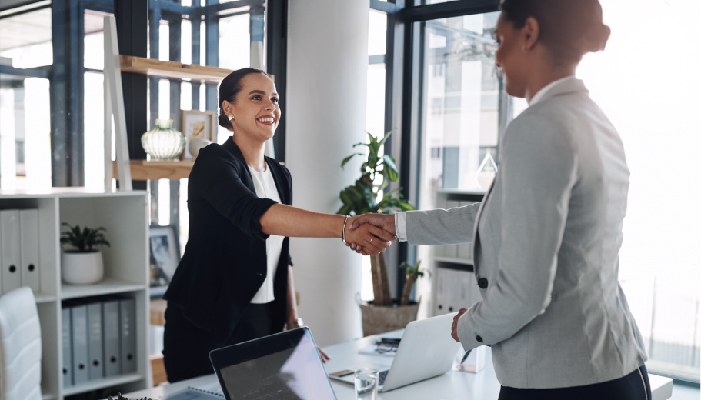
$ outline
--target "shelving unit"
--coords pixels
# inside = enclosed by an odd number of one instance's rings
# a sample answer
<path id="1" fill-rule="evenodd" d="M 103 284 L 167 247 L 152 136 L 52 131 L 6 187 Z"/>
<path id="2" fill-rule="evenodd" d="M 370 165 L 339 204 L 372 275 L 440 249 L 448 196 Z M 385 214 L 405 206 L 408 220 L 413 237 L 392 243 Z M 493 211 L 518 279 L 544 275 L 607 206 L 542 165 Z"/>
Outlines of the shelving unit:
<path id="1" fill-rule="evenodd" d="M 183 64 L 176 61 L 163 61 L 120 54 L 119 58 L 121 71 L 126 72 L 143 74 L 149 76 L 173 79 L 184 79 L 212 83 L 217 83 L 230 74 L 233 70 L 208 66 Z M 179 179 L 188 178 L 194 162 L 190 160 L 186 161 L 167 162 L 139 160 L 129 160 L 130 180 L 136 180 Z M 118 161 L 113 161 L 112 166 L 112 177 L 118 177 Z M 114 111 L 115 115 L 119 115 L 119 111 Z M 110 157 L 111 151 L 110 154 L 106 153 L 106 157 Z M 105 95 L 109 96 L 106 90 Z"/>
<path id="2" fill-rule="evenodd" d="M 480 299 L 480 296 L 473 272 L 473 261 L 472 242 L 458 245 L 432 246 L 430 253 L 430 269 L 432 278 L 431 285 L 431 305 L 429 309 L 432 316 L 444 314 L 456 311 L 462 307 L 469 307 Z M 454 208 L 481 201 L 487 190 L 474 190 L 470 191 L 441 189 L 436 194 L 436 208 Z"/>
<path id="3" fill-rule="evenodd" d="M 76 188 L 70 189 L 54 189 L 44 192 L 0 191 L 0 209 L 38 209 L 40 226 L 39 289 L 35 294 L 42 335 L 42 400 L 63 400 L 65 396 L 111 387 L 123 393 L 151 387 L 151 378 L 147 339 L 148 319 L 148 252 L 147 241 L 148 226 L 146 192 L 140 191 L 98 193 Z M 62 301 L 106 294 L 118 294 L 135 299 L 136 309 L 137 372 L 88 382 L 80 386 L 63 387 L 61 334 L 62 330 L 61 311 Z M 61 267 L 60 226 L 62 222 L 94 227 L 104 226 L 111 247 L 102 249 L 105 274 L 104 280 L 95 285 L 75 286 L 64 284 L 61 280 Z"/>

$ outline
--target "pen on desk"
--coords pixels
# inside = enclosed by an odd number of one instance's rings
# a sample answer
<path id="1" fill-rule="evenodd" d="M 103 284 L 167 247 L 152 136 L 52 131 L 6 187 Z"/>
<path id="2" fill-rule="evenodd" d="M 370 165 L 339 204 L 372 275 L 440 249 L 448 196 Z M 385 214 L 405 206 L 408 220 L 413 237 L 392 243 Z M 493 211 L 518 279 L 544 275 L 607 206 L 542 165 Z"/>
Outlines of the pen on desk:
<path id="1" fill-rule="evenodd" d="M 472 350 L 468 350 L 463 357 L 460 363 L 461 364 L 463 364 L 465 362 L 469 355 L 471 351 Z"/>

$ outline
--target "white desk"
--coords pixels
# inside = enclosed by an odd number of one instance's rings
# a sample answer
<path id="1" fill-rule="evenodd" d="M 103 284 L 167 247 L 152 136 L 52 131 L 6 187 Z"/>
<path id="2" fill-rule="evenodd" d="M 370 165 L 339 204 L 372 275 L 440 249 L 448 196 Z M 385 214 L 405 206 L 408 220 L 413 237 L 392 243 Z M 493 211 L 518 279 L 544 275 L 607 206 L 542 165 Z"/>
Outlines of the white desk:
<path id="1" fill-rule="evenodd" d="M 379 400 L 408 400 L 412 399 L 431 400 L 498 400 L 500 386 L 491 363 L 491 351 L 487 352 L 487 367 L 477 374 L 459 371 L 451 371 L 444 375 L 385 393 L 380 393 Z M 377 340 L 377 335 L 325 348 L 325 352 L 333 358 L 325 366 L 327 372 L 332 372 L 369 363 L 391 363 L 387 356 L 361 355 L 358 350 L 373 343 Z M 126 394 L 128 398 L 139 398 L 148 397 L 154 399 L 164 399 L 169 395 L 177 392 L 189 386 L 204 386 L 216 381 L 216 377 L 212 374 L 190 380 Z M 651 375 L 650 382 L 653 393 L 653 400 L 665 400 L 670 398 L 672 393 L 672 379 Z M 355 394 L 353 386 L 332 380 L 332 385 L 338 400 L 355 400 Z M 401 337 L 401 331 L 380 335 L 386 337 Z"/>

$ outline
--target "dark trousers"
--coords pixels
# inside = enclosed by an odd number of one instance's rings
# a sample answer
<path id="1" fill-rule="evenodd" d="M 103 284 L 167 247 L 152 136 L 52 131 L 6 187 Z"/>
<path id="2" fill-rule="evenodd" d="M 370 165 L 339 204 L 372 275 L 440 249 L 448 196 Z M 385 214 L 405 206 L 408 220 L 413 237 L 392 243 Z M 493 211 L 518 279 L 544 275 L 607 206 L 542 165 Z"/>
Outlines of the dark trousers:
<path id="1" fill-rule="evenodd" d="M 591 385 L 580 386 L 556 389 L 518 389 L 502 386 L 500 391 L 499 400 L 601 400 L 652 400 L 651 393 L 647 371 L 645 364 L 626 376 L 618 379 Z"/>
<path id="2" fill-rule="evenodd" d="M 182 309 L 176 306 L 168 306 L 165 312 L 165 325 L 163 359 L 168 381 L 172 383 L 214 373 L 208 354 L 215 349 L 243 342 L 275 333 L 272 328 L 273 314 L 272 302 L 267 304 L 250 304 L 246 310 L 231 337 L 223 341 L 215 339 L 208 333 L 198 328 L 183 316 Z"/>

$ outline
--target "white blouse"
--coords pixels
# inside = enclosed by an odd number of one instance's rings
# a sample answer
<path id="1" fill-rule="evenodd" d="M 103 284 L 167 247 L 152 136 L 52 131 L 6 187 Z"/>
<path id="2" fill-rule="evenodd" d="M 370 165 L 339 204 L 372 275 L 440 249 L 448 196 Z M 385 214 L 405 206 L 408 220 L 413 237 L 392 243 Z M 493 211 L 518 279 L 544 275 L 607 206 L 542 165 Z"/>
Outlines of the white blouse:
<path id="1" fill-rule="evenodd" d="M 250 303 L 257 304 L 262 304 L 269 303 L 275 300 L 274 291 L 274 279 L 277 269 L 283 244 L 284 236 L 270 235 L 266 242 L 267 266 L 267 276 L 260 289 L 254 296 Z M 259 172 L 249 166 L 249 168 L 255 188 L 256 195 L 261 198 L 269 198 L 281 204 L 281 201 L 270 169 L 266 162 L 266 168 L 264 172 Z"/>

